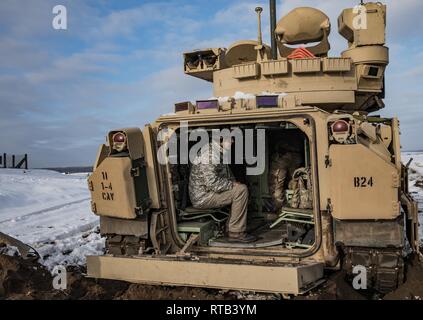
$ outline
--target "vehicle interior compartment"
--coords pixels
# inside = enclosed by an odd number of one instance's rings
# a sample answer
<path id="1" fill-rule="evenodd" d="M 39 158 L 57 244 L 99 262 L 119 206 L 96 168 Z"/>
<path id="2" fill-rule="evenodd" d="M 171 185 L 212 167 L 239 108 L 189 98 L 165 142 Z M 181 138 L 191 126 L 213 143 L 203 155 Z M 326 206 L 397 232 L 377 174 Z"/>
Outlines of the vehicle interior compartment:
<path id="1" fill-rule="evenodd" d="M 315 241 L 313 206 L 313 193 L 309 141 L 307 137 L 297 126 L 289 122 L 277 122 L 268 124 L 240 125 L 236 127 L 213 127 L 213 129 L 239 129 L 244 133 L 248 130 L 253 133 L 253 152 L 255 157 L 263 156 L 264 170 L 256 170 L 263 173 L 256 175 L 247 175 L 247 168 L 256 166 L 245 160 L 245 152 L 246 134 L 243 134 L 244 140 L 244 157 L 242 163 L 234 158 L 236 143 L 232 144 L 230 168 L 234 176 L 235 180 L 247 186 L 249 195 L 247 232 L 257 236 L 258 240 L 251 243 L 243 243 L 229 242 L 226 236 L 227 224 L 230 213 L 230 206 L 210 209 L 199 209 L 192 206 L 189 194 L 190 164 L 181 164 L 179 150 L 178 151 L 178 164 L 170 164 L 170 169 L 173 193 L 177 211 L 177 229 L 180 237 L 186 241 L 193 235 L 199 235 L 195 245 L 200 246 L 245 248 L 254 248 L 275 247 L 306 250 L 312 247 Z M 201 140 L 189 141 L 189 150 Z M 181 135 L 179 129 L 175 133 L 179 141 Z M 206 128 L 200 128 L 208 131 L 210 138 L 212 129 Z M 258 148 L 259 143 L 265 143 L 265 148 Z M 189 127 L 188 134 L 197 128 Z M 265 140 L 258 138 L 258 131 Z"/>

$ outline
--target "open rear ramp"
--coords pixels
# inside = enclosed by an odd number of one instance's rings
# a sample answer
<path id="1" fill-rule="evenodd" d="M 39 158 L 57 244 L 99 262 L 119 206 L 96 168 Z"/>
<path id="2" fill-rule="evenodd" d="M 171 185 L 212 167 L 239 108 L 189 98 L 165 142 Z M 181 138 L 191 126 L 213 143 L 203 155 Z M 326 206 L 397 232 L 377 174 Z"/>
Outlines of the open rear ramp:
<path id="1" fill-rule="evenodd" d="M 252 291 L 259 292 L 268 292 L 294 294 L 302 294 L 313 288 L 322 282 L 323 274 L 323 263 L 317 263 L 306 264 L 264 265 L 240 264 L 232 262 L 213 262 L 170 260 L 140 257 L 88 256 L 87 261 L 87 272 L 89 277 L 158 285 L 201 287 Z"/>

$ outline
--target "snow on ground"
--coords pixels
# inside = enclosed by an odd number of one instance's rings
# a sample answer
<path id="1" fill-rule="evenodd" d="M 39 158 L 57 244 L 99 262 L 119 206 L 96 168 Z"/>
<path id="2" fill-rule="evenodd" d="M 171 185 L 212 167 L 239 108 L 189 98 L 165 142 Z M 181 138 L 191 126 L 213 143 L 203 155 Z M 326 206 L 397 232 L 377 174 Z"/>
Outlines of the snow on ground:
<path id="1" fill-rule="evenodd" d="M 43 258 L 43 263 L 51 269 L 56 265 L 85 265 L 85 255 L 101 254 L 104 249 L 104 239 L 99 236 L 98 229 L 99 219 L 91 213 L 90 206 L 89 193 L 86 180 L 88 174 L 75 174 L 67 175 L 47 170 L 26 170 L 0 169 L 0 231 L 10 235 L 35 248 Z M 419 207 L 423 209 L 423 153 L 415 153 L 411 152 L 402 154 L 404 164 L 413 158 L 410 168 L 410 191 L 415 199 L 419 202 Z M 423 222 L 420 228 L 420 235 L 423 239 Z M 421 209 L 420 214 L 420 221 L 423 221 L 423 214 Z"/>
<path id="2" fill-rule="evenodd" d="M 0 247 L 0 254 L 10 256 L 19 256 L 20 254 L 20 253 L 18 248 L 13 246 L 6 246 L 4 247 Z"/>
<path id="3" fill-rule="evenodd" d="M 75 174 L 67 175 L 47 170 L 32 170 L 0 169 L 0 231 L 10 235 L 35 248 L 43 258 L 43 263 L 51 269 L 58 264 L 70 265 L 85 264 L 85 256 L 102 253 L 104 247 L 104 241 L 96 231 L 100 220 L 90 210 L 89 192 L 87 186 L 87 174 Z"/>
<path id="4" fill-rule="evenodd" d="M 419 235 L 423 243 L 423 152 L 404 152 L 402 155 L 402 163 L 407 164 L 412 158 L 409 168 L 409 191 L 413 197 L 419 204 L 419 220 L 420 224 Z"/>

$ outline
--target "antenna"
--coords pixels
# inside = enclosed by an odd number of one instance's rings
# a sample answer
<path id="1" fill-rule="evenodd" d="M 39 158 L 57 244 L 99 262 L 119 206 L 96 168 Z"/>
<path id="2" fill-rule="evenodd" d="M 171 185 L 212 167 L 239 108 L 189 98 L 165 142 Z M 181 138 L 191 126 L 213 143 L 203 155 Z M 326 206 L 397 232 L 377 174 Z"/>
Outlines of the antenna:
<path id="1" fill-rule="evenodd" d="M 273 60 L 277 60 L 277 45 L 275 32 L 276 26 L 276 0 L 270 0 L 269 7 L 270 5 L 270 28 L 271 42 L 272 58 Z"/>
<path id="2" fill-rule="evenodd" d="M 258 45 L 261 46 L 263 45 L 262 37 L 261 22 L 261 12 L 262 14 L 263 8 L 261 7 L 256 7 L 256 9 L 255 10 L 258 16 Z"/>

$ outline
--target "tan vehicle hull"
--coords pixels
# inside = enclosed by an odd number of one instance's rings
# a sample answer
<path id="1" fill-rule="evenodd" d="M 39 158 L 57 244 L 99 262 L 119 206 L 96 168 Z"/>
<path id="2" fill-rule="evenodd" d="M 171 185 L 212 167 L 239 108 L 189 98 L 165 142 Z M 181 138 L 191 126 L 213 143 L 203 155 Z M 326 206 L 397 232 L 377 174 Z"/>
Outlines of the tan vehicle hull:
<path id="1" fill-rule="evenodd" d="M 213 83 L 214 94 L 221 98 L 175 104 L 175 113 L 161 117 L 143 129 L 120 129 L 109 132 L 107 145 L 101 147 L 88 183 L 92 196 L 92 209 L 100 218 L 101 233 L 106 237 L 106 256 L 88 257 L 88 276 L 144 283 L 301 294 L 321 283 L 324 269 L 344 269 L 352 277 L 354 266 L 361 265 L 368 271 L 369 286 L 384 293 L 400 285 L 404 275 L 403 250 L 407 241 L 414 252 L 419 251 L 418 218 L 417 205 L 408 192 L 407 168 L 401 163 L 399 123 L 396 118 L 371 117 L 368 113 L 384 107 L 384 73 L 389 61 L 388 48 L 384 46 L 386 6 L 376 3 L 367 3 L 369 30 L 352 30 L 352 9 L 347 9 L 340 15 L 339 32 L 348 42 L 348 49 L 339 57 L 328 57 L 330 25 L 327 16 L 318 10 L 310 8 L 298 8 L 281 20 L 276 29 L 279 53 L 262 43 L 260 31 L 258 41 L 241 41 L 226 49 L 207 49 L 184 53 L 184 70 L 187 74 Z M 160 155 L 169 160 L 170 156 L 161 150 L 170 144 L 171 137 L 181 138 L 184 124 L 190 130 L 201 129 L 207 131 L 219 128 L 265 131 L 267 148 L 263 155 L 266 160 L 265 171 L 256 177 L 243 177 L 253 190 L 250 194 L 251 218 L 282 227 L 291 226 L 309 235 L 310 242 L 304 243 L 304 239 L 288 241 L 276 236 L 281 229 L 269 227 L 261 233 L 262 240 L 250 245 L 231 245 L 217 241 L 210 235 L 222 226 L 216 212 L 192 210 L 188 204 L 186 186 L 190 167 L 159 162 Z M 301 146 L 301 156 L 309 173 L 312 207 L 294 210 L 282 208 L 282 212 L 264 212 L 263 207 L 269 192 L 268 173 L 271 150 L 283 139 Z M 294 50 L 285 45 L 321 41 L 308 50 L 309 57 L 293 58 L 289 56 Z M 307 23 L 300 26 L 292 22 L 307 16 Z M 186 223 L 192 217 L 200 219 L 198 224 Z"/>

